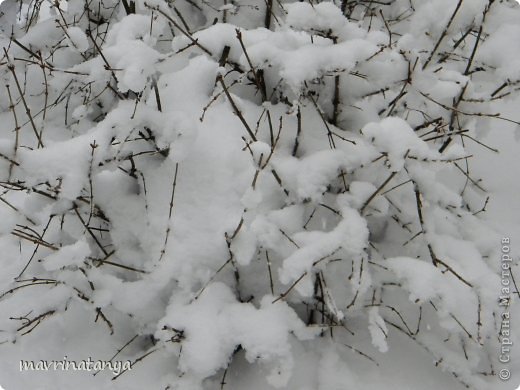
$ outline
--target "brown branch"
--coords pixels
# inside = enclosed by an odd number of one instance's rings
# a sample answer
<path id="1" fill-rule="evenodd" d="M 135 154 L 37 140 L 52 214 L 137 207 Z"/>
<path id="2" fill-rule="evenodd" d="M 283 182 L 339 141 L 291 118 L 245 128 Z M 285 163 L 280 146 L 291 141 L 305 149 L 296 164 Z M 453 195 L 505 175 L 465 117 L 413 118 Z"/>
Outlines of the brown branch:
<path id="1" fill-rule="evenodd" d="M 272 301 L 273 304 L 286 297 L 291 291 L 307 274 L 307 272 L 304 272 L 286 291 L 281 294 L 280 295 L 279 297 Z"/>
<path id="2" fill-rule="evenodd" d="M 370 203 L 379 193 L 395 176 L 398 172 L 392 172 L 388 177 L 371 195 L 365 202 L 361 208 L 359 213 L 363 213 L 366 208 Z"/>
<path id="3" fill-rule="evenodd" d="M 94 321 L 95 322 L 99 321 L 98 320 L 98 318 L 100 318 L 106 323 L 110 330 L 110 332 L 111 336 L 114 332 L 113 326 L 111 322 L 108 319 L 103 312 L 100 307 L 96 307 L 96 317 Z"/>
<path id="4" fill-rule="evenodd" d="M 457 5 L 447 25 L 442 32 L 432 51 L 429 56 L 425 63 L 423 65 L 422 69 L 424 70 L 428 65 L 432 59 L 436 51 L 440 45 L 442 41 L 446 35 L 453 21 L 461 6 L 463 2 L 463 0 L 459 0 Z"/>
<path id="5" fill-rule="evenodd" d="M 207 54 L 211 56 L 213 56 L 212 55 L 211 51 L 199 43 L 197 39 L 193 38 L 193 36 L 179 25 L 179 23 L 178 23 L 166 13 L 157 6 L 156 7 L 152 6 L 145 2 L 144 6 L 159 13 L 164 17 L 170 22 L 185 36 L 190 40 L 192 44 L 198 47 Z"/>
<path id="6" fill-rule="evenodd" d="M 217 76 L 217 80 L 221 85 L 233 109 L 235 113 L 239 118 L 243 125 L 244 125 L 245 129 L 253 141 L 257 141 L 257 139 L 247 122 L 244 117 L 242 113 L 231 96 L 224 82 L 222 75 Z"/>
<path id="7" fill-rule="evenodd" d="M 160 254 L 159 261 L 161 261 L 166 251 L 168 241 L 170 233 L 171 227 L 171 220 L 174 202 L 174 198 L 176 189 L 179 164 L 180 163 L 176 163 L 175 168 L 174 178 L 173 181 L 170 201 L 169 208 L 168 220 L 168 224 L 165 235 L 165 239 L 163 247 Z"/>
<path id="8" fill-rule="evenodd" d="M 29 107 L 26 101 L 24 92 L 23 92 L 21 87 L 17 76 L 15 70 L 15 66 L 10 63 L 6 66 L 12 74 L 15 81 L 16 86 L 28 117 L 35 135 L 38 141 L 38 148 L 43 147 L 43 143 L 41 139 L 41 134 L 38 133 L 34 120 Z M 9 57 L 6 49 L 4 47 L 4 53 L 9 62 Z"/>

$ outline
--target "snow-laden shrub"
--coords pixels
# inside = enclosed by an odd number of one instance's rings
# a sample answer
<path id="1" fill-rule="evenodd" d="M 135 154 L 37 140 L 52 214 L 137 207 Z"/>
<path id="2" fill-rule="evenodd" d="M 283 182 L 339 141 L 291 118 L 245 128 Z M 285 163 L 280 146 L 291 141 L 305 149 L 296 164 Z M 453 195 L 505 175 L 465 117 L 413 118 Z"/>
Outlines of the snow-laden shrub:
<path id="1" fill-rule="evenodd" d="M 515 2 L 478 0 L 293 2 L 112 0 L 42 2 L 3 2 L 0 105 L 1 223 L 0 341 L 13 343 L 31 332 L 38 332 L 72 307 L 82 307 L 86 326 L 104 326 L 119 346 L 130 333 L 139 345 L 131 355 L 137 372 L 140 361 L 153 355 L 172 361 L 169 375 L 149 381 L 171 389 L 240 388 L 240 378 L 253 378 L 265 388 L 312 389 L 355 388 L 360 379 L 347 367 L 353 358 L 375 365 L 382 353 L 391 354 L 393 338 L 427 350 L 434 364 L 470 388 L 487 389 L 495 379 L 502 309 L 498 300 L 500 282 L 497 262 L 500 239 L 481 219 L 488 199 L 480 181 L 470 170 L 472 156 L 464 148 L 471 142 L 487 148 L 478 140 L 489 127 L 511 120 L 498 112 L 499 102 L 517 92 L 520 66 L 517 54 L 520 12 Z M 302 366 L 314 367 L 302 374 Z"/>

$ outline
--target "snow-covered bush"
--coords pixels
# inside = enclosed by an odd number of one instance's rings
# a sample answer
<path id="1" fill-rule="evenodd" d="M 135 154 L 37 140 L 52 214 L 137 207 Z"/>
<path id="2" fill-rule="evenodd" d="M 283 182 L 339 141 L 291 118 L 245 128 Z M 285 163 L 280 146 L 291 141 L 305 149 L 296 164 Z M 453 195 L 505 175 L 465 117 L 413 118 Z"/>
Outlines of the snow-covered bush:
<path id="1" fill-rule="evenodd" d="M 7 1 L 1 5 L 0 112 L 1 215 L 0 342 L 15 343 L 28 334 L 57 332 L 68 309 L 81 307 L 85 327 L 100 326 L 112 335 L 114 350 L 134 360 L 134 369 L 119 376 L 133 376 L 144 359 L 168 360 L 169 374 L 150 378 L 150 388 L 190 389 L 251 388 L 324 389 L 357 388 L 362 378 L 349 368 L 352 360 L 375 366 L 382 354 L 392 355 L 392 339 L 427 351 L 437 366 L 471 389 L 487 389 L 495 383 L 501 326 L 499 250 L 501 238 L 482 221 L 488 198 L 478 178 L 473 177 L 467 144 L 489 148 L 479 140 L 489 127 L 516 120 L 500 115 L 500 102 L 518 92 L 520 76 L 520 9 L 514 1 L 465 0 L 326 1 L 166 0 Z"/>

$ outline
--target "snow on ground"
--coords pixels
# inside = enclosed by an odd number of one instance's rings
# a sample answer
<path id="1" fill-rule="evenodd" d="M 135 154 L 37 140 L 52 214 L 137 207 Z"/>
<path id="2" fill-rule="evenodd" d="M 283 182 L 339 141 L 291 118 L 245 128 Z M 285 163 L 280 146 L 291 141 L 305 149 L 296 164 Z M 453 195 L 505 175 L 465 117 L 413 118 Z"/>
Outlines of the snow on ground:
<path id="1" fill-rule="evenodd" d="M 3 345 L 0 349 L 0 384 L 7 390 L 50 390 L 74 388 L 80 390 L 97 389 L 134 390 L 147 388 L 149 378 L 155 375 L 167 375 L 172 369 L 168 358 L 159 351 L 135 366 L 132 377 L 123 375 L 116 381 L 106 381 L 113 375 L 109 372 L 102 372 L 94 376 L 90 373 L 78 371 L 19 372 L 19 359 L 62 359 L 64 351 L 70 351 L 68 359 L 84 359 L 89 356 L 78 355 L 72 351 L 88 351 L 93 359 L 109 359 L 119 347 L 131 338 L 132 334 L 123 334 L 114 339 L 100 326 L 83 326 L 82 308 L 72 306 L 63 318 L 49 318 L 48 328 L 42 327 L 39 332 L 20 338 L 16 345 Z M 315 370 L 312 366 L 314 359 L 302 359 L 294 372 L 298 386 L 289 389 L 308 390 L 319 388 L 309 384 L 321 381 L 331 387 L 319 387 L 324 390 L 344 389 L 345 381 L 353 380 L 348 375 L 334 385 L 332 380 L 338 373 L 334 368 L 362 379 L 356 390 L 436 390 L 440 388 L 451 390 L 464 390 L 463 386 L 448 373 L 432 369 L 431 356 L 421 349 L 408 338 L 403 335 L 390 339 L 389 348 L 393 353 L 378 355 L 379 366 L 366 363 L 366 358 L 356 353 L 351 353 L 347 346 L 344 351 L 324 352 L 324 363 L 330 367 L 330 378 L 313 378 Z M 492 195 L 488 207 L 487 217 L 503 235 L 511 237 L 513 251 L 520 252 L 520 183 L 517 176 L 520 165 L 520 143 L 515 140 L 515 129 L 514 125 L 495 123 L 484 141 L 500 150 L 499 154 L 480 150 L 480 158 L 473 161 L 473 169 L 484 179 Z M 243 358 L 232 364 L 226 379 L 230 389 L 267 390 L 272 388 L 260 378 L 239 375 L 242 365 L 249 365 Z M 512 390 L 518 387 L 520 370 L 515 370 L 511 381 L 498 384 L 492 390 Z M 513 349 L 513 364 L 520 368 L 520 345 Z M 347 355 L 348 367 L 333 365 L 339 360 L 335 354 Z M 506 114 L 512 115 L 520 104 L 520 100 L 509 103 Z M 134 351 L 130 349 L 119 357 L 123 361 Z M 35 343 L 43 343 L 36 351 L 31 347 Z M 520 324 L 520 317 L 516 316 L 511 322 Z M 261 383 L 256 387 L 250 387 L 250 383 Z M 300 351 L 301 355 L 313 352 Z M 78 334 L 75 329 L 81 329 L 82 333 Z M 95 347 L 90 340 L 96 340 Z"/>

